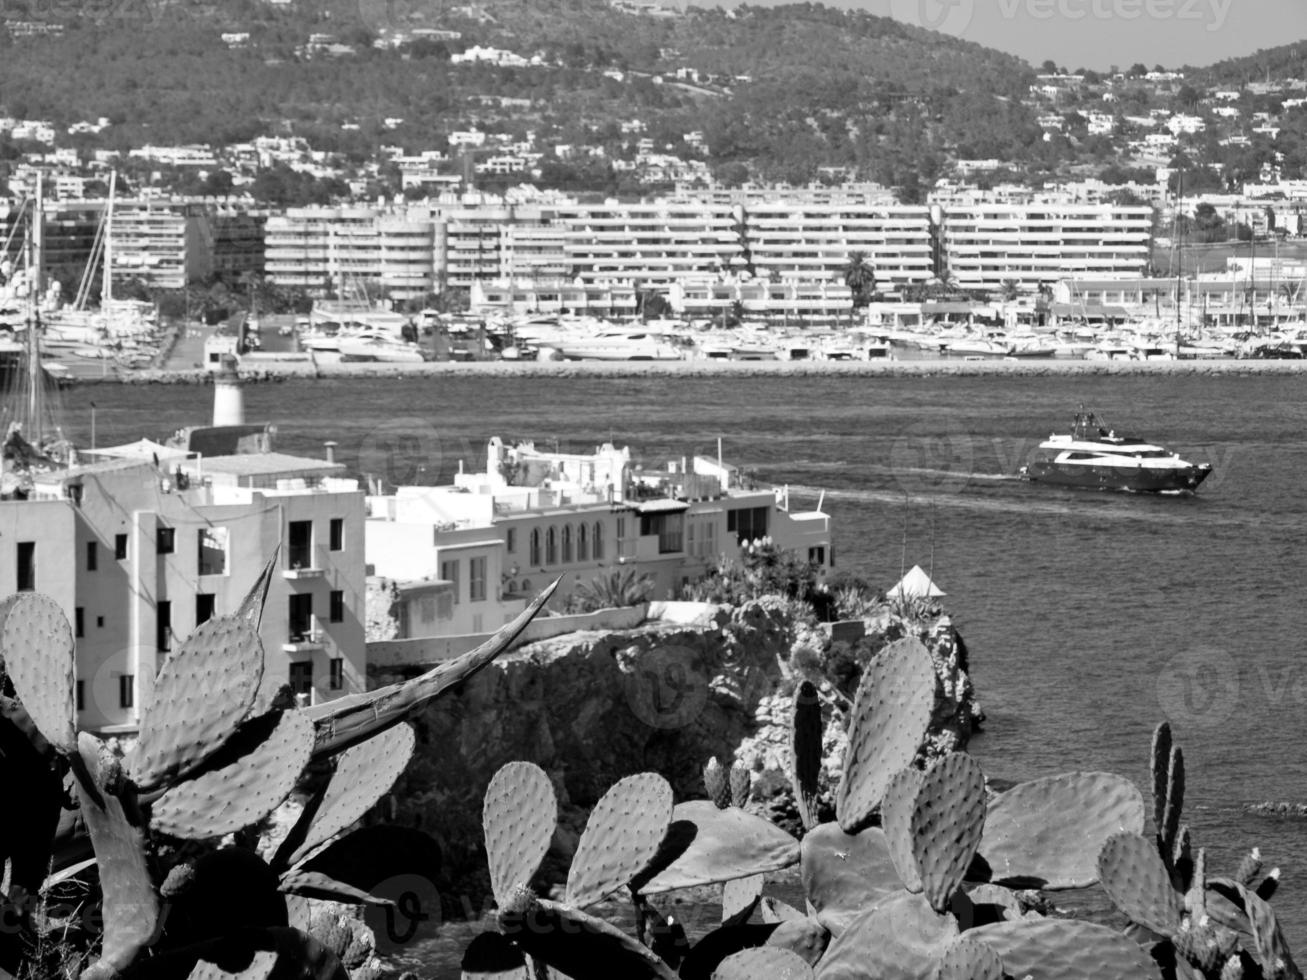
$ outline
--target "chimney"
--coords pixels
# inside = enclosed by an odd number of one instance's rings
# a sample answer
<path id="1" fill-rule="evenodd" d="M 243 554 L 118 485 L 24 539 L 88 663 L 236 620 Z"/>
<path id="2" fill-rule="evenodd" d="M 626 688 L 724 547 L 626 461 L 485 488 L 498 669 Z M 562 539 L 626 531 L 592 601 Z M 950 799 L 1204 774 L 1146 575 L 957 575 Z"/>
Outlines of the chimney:
<path id="1" fill-rule="evenodd" d="M 325 451 L 325 458 L 328 463 L 336 463 L 336 452 L 337 442 L 328 440 L 324 443 Z"/>
<path id="2" fill-rule="evenodd" d="M 215 387 L 212 426 L 237 426 L 245 424 L 242 383 L 237 371 L 235 358 L 226 354 L 222 359 L 220 368 L 215 374 Z"/>

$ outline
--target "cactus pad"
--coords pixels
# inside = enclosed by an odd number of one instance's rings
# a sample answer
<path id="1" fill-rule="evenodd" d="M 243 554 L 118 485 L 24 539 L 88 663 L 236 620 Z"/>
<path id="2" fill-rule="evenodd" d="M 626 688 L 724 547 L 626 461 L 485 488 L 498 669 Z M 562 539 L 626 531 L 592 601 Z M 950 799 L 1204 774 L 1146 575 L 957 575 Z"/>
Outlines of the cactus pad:
<path id="1" fill-rule="evenodd" d="M 720 810 L 730 805 L 731 793 L 729 783 L 729 770 L 720 765 L 716 757 L 712 757 L 706 765 L 703 774 L 705 790 L 708 796 Z"/>
<path id="2" fill-rule="evenodd" d="M 921 875 L 913 849 L 911 824 L 918 791 L 924 778 L 924 772 L 913 768 L 906 768 L 895 774 L 890 781 L 881 804 L 881 822 L 891 861 L 903 885 L 909 892 L 920 893 L 923 887 Z"/>
<path id="3" fill-rule="evenodd" d="M 541 899 L 522 903 L 509 901 L 499 915 L 500 930 L 529 956 L 565 974 L 573 980 L 611 980 L 618 977 L 631 980 L 676 980 L 676 973 L 649 949 L 609 924 L 582 911 Z"/>
<path id="4" fill-rule="evenodd" d="M 122 971 L 133 961 L 140 949 L 153 938 L 158 920 L 158 905 L 147 864 L 143 834 L 128 819 L 117 797 L 102 793 L 98 802 L 77 779 L 76 784 L 81 816 L 87 827 L 95 851 L 103 897 L 104 936 L 99 968 Z M 90 773 L 98 770 L 99 740 L 85 732 L 78 736 L 78 750 Z"/>
<path id="5" fill-rule="evenodd" d="M 1122 833 L 1114 835 L 1104 844 L 1098 860 L 1100 883 L 1117 908 L 1133 921 L 1165 936 L 1170 936 L 1178 929 L 1184 912 L 1181 896 L 1173 888 L 1169 874 L 1153 843 L 1139 834 Z"/>
<path id="6" fill-rule="evenodd" d="M 690 801 L 676 805 L 671 813 L 674 825 L 683 821 L 694 826 L 694 838 L 679 857 L 638 890 L 649 895 L 687 887 L 722 883 L 729 880 L 778 871 L 799 862 L 799 841 L 767 820 L 734 807 L 719 811 L 711 801 Z"/>
<path id="7" fill-rule="evenodd" d="M 139 738 L 131 759 L 133 778 L 142 791 L 159 788 L 200 765 L 207 756 L 222 746 L 235 732 L 255 704 L 264 668 L 263 644 L 251 622 L 230 615 L 205 622 L 166 659 L 154 683 L 153 695 L 141 721 Z"/>
<path id="8" fill-rule="evenodd" d="M 1180 826 L 1185 788 L 1185 770 L 1182 750 L 1177 746 L 1171 746 L 1168 768 L 1168 778 L 1165 803 L 1163 810 L 1162 823 L 1157 827 L 1163 854 L 1170 854 L 1174 853 Z"/>
<path id="9" fill-rule="evenodd" d="M 505 905 L 515 886 L 526 884 L 535 874 L 547 850 L 557 824 L 557 802 L 550 779 L 539 767 L 527 762 L 513 762 L 505 765 L 493 777 L 485 793 L 483 807 L 483 826 L 493 894 L 501 908 Z"/>
<path id="10" fill-rule="evenodd" d="M 722 925 L 739 924 L 747 920 L 758 903 L 761 896 L 765 881 L 765 875 L 755 875 L 745 878 L 733 879 L 724 883 L 722 887 Z"/>
<path id="11" fill-rule="evenodd" d="M 925 735 L 934 708 L 937 679 L 929 653 L 917 639 L 907 637 L 891 644 L 867 665 L 855 696 L 842 775 L 836 798 L 837 817 L 843 831 L 853 834 L 867 826 L 882 798 L 891 776 L 911 763 Z"/>
<path id="12" fill-rule="evenodd" d="M 885 833 L 879 828 L 869 828 L 856 835 L 847 835 L 834 823 L 824 823 L 808 832 L 801 843 L 802 881 L 809 903 L 816 909 L 819 921 L 837 935 L 844 931 L 849 923 L 877 901 L 901 893 L 901 883 L 892 861 Z"/>
<path id="13" fill-rule="evenodd" d="M 988 807 L 980 851 L 990 870 L 989 880 L 1033 884 L 1052 890 L 1086 887 L 1097 881 L 1097 857 L 1107 839 L 1117 832 L 1142 833 L 1144 821 L 1144 802 L 1133 782 L 1109 773 L 1069 773 L 1019 784 L 997 798 Z"/>
<path id="14" fill-rule="evenodd" d="M 813 976 L 812 967 L 795 953 L 783 948 L 763 946 L 744 950 L 734 954 L 722 961 L 712 975 L 713 980 L 757 980 L 764 977 L 770 980 L 807 980 Z"/>
<path id="15" fill-rule="evenodd" d="M 1267 976 L 1292 977 L 1301 977 L 1294 963 L 1275 914 L 1270 905 L 1245 886 L 1237 885 L 1251 931 L 1253 942 L 1252 953 Z"/>
<path id="16" fill-rule="evenodd" d="M 834 939 L 822 960 L 817 974 L 820 980 L 865 980 L 870 977 L 893 978 L 897 980 L 932 980 L 936 965 L 946 949 L 959 935 L 959 926 L 952 916 L 935 912 L 923 896 L 901 892 L 876 904 L 853 920 L 845 931 Z"/>
<path id="17" fill-rule="evenodd" d="M 779 923 L 764 945 L 787 949 L 796 954 L 810 965 L 815 967 L 823 955 L 831 939 L 830 931 L 814 920 L 806 917 L 801 917 Z"/>
<path id="18" fill-rule="evenodd" d="M 206 771 L 169 789 L 153 806 L 151 820 L 152 828 L 177 837 L 196 840 L 223 836 L 255 823 L 276 808 L 292 790 L 310 757 L 314 736 L 313 723 L 301 712 L 290 710 L 282 713 L 270 735 L 248 753 L 223 766 Z"/>
<path id="19" fill-rule="evenodd" d="M 1003 963 L 993 949 L 981 942 L 964 935 L 949 946 L 938 964 L 934 980 L 1003 980 L 1004 974 Z"/>
<path id="20" fill-rule="evenodd" d="M 1170 771 L 1169 767 L 1170 755 L 1173 743 L 1171 727 L 1168 722 L 1161 722 L 1155 727 L 1150 754 L 1150 770 L 1152 779 L 1154 827 L 1160 838 L 1164 820 Z"/>
<path id="21" fill-rule="evenodd" d="M 75 715 L 75 646 L 72 630 L 62 609 L 52 598 L 38 593 L 18 593 L 0 603 L 0 662 L 12 681 L 19 700 L 45 739 L 66 755 L 77 750 Z"/>
<path id="22" fill-rule="evenodd" d="M 654 773 L 642 773 L 623 779 L 610 788 L 599 801 L 590 815 L 577 847 L 569 873 L 566 891 L 567 903 L 576 908 L 587 908 L 625 885 L 650 862 L 666 834 L 673 810 L 673 790 L 664 778 Z"/>
<path id="23" fill-rule="evenodd" d="M 415 746 L 415 736 L 410 724 L 401 723 L 343 752 L 336 761 L 336 767 L 315 811 L 303 840 L 287 860 L 287 865 L 292 866 L 310 857 L 315 851 L 358 820 L 388 792 L 408 764 Z"/>
<path id="24" fill-rule="evenodd" d="M 737 764 L 733 764 L 729 771 L 729 783 L 731 799 L 731 805 L 742 808 L 749 802 L 752 786 L 752 776 L 749 770 Z"/>
<path id="25" fill-rule="evenodd" d="M 986 801 L 983 775 L 977 762 L 967 754 L 955 753 L 936 762 L 925 774 L 917 793 L 910 823 L 912 850 L 923 885 L 923 894 L 937 912 L 944 912 L 964 877 L 979 845 L 984 827 Z"/>
<path id="26" fill-rule="evenodd" d="M 967 936 L 988 946 L 1000 957 L 1008 976 L 1035 980 L 1161 980 L 1160 970 L 1147 951 L 1124 935 L 1105 926 L 1077 920 L 1053 919 L 1025 919 L 982 926 L 967 932 Z"/>
<path id="27" fill-rule="evenodd" d="M 816 805 L 822 761 L 823 724 L 821 707 L 816 686 L 804 680 L 796 689 L 791 722 L 792 780 L 794 797 L 804 829 L 811 830 L 816 824 Z"/>

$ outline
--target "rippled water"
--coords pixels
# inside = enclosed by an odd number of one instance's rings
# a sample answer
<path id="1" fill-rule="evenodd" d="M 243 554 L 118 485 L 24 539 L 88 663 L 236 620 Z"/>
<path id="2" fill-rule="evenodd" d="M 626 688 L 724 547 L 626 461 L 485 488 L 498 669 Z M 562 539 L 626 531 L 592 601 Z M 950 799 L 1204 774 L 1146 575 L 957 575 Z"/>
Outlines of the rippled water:
<path id="1" fill-rule="evenodd" d="M 1017 780 L 1074 768 L 1115 770 L 1146 785 L 1149 735 L 1158 720 L 1170 719 L 1188 768 L 1187 818 L 1214 871 L 1230 873 L 1241 852 L 1255 844 L 1286 873 L 1276 903 L 1293 946 L 1307 942 L 1307 824 L 1249 816 L 1244 805 L 1261 800 L 1307 801 L 1307 741 L 1300 734 L 1307 694 L 1301 609 L 1307 584 L 1307 502 L 1300 483 L 1307 475 L 1307 412 L 1298 377 L 1157 377 L 446 379 L 427 381 L 286 382 L 247 389 L 248 416 L 277 421 L 280 449 L 316 456 L 327 438 L 340 442 L 339 459 L 427 483 L 449 478 L 460 462 L 477 466 L 487 437 L 529 438 L 583 451 L 610 438 L 655 463 L 669 455 L 712 454 L 723 437 L 726 456 L 809 501 L 822 492 L 834 522 L 838 563 L 888 587 L 905 562 L 931 569 L 970 647 L 974 678 L 989 724 L 973 748 L 989 774 Z M 1024 484 L 1013 476 L 1026 454 L 1052 430 L 1065 431 L 1081 401 L 1120 430 L 1142 435 L 1216 469 L 1196 498 L 1162 498 L 1062 490 Z M 208 416 L 210 389 L 103 387 L 68 392 L 69 428 L 89 436 L 88 400 L 96 400 L 100 443 L 160 435 Z"/>

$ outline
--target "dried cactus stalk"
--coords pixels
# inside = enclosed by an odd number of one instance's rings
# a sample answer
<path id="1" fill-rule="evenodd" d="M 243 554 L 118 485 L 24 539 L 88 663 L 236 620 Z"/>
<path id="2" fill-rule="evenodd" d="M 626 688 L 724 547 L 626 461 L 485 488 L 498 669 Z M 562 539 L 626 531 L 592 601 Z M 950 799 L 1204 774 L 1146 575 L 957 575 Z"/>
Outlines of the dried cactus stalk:
<path id="1" fill-rule="evenodd" d="M 24 708 L 46 740 L 65 755 L 75 752 L 77 748 L 75 703 L 75 648 L 73 632 L 63 611 L 54 600 L 41 593 L 18 593 L 0 603 L 0 659 Z"/>
<path id="2" fill-rule="evenodd" d="M 791 723 L 790 739 L 793 764 L 792 781 L 796 804 L 805 830 L 811 830 L 816 824 L 816 803 L 819 793 L 819 779 L 821 770 L 823 727 L 821 707 L 816 686 L 804 680 L 798 687 L 795 693 Z"/>
<path id="3" fill-rule="evenodd" d="M 665 779 L 654 773 L 642 773 L 625 778 L 612 786 L 597 803 L 588 820 L 577 847 L 567 881 L 566 901 L 575 908 L 586 908 L 625 885 L 650 862 L 666 834 L 673 810 L 673 791 Z"/>
<path id="4" fill-rule="evenodd" d="M 937 912 L 944 912 L 961 883 L 976 852 L 984 829 L 986 803 L 983 774 L 974 759 L 964 753 L 955 753 L 938 761 L 925 773 L 916 795 L 910 822 L 911 845 L 926 899 Z"/>
<path id="5" fill-rule="evenodd" d="M 925 777 L 922 771 L 912 768 L 899 770 L 891 779 L 881 803 L 881 823 L 889 853 L 894 868 L 907 891 L 920 894 L 923 887 L 921 875 L 913 849 L 911 824 L 918 792 Z"/>
<path id="6" fill-rule="evenodd" d="M 172 787 L 151 807 L 151 825 L 153 829 L 184 839 L 198 840 L 226 835 L 256 823 L 278 806 L 291 791 L 310 758 L 313 742 L 313 723 L 299 711 L 283 711 L 270 735 L 248 753 L 226 765 L 212 769 Z"/>
<path id="7" fill-rule="evenodd" d="M 1173 888 L 1169 874 L 1154 845 L 1140 834 L 1116 834 L 1104 844 L 1098 861 L 1100 882 L 1116 907 L 1133 921 L 1165 936 L 1172 936 L 1178 929 L 1184 912 L 1180 895 Z"/>
<path id="8" fill-rule="evenodd" d="M 286 859 L 285 867 L 294 866 L 311 857 L 316 850 L 328 844 L 335 836 L 358 820 L 384 796 L 407 766 L 415 746 L 414 730 L 406 723 L 401 723 L 347 750 L 337 759 L 335 769 L 316 809 L 304 811 L 311 820 L 301 842 Z M 293 832 L 287 843 L 300 836 Z M 280 867 L 280 852 L 274 865 Z"/>
<path id="9" fill-rule="evenodd" d="M 937 679 L 929 653 L 917 639 L 907 638 L 892 643 L 867 665 L 857 691 L 850 720 L 849 742 L 836 801 L 838 821 L 846 833 L 855 833 L 868 826 L 892 776 L 911 763 L 927 731 L 935 701 Z"/>
<path id="10" fill-rule="evenodd" d="M 557 824 L 557 802 L 550 779 L 539 767 L 527 762 L 512 762 L 502 767 L 492 779 L 485 793 L 483 805 L 483 826 L 493 895 L 501 908 L 506 905 L 515 888 L 526 885 L 535 874 L 547 850 Z"/>
<path id="11" fill-rule="evenodd" d="M 155 681 L 153 697 L 142 718 L 137 745 L 131 757 L 132 777 L 143 793 L 158 788 L 186 775 L 230 739 L 254 706 L 264 668 L 264 650 L 257 632 L 248 620 L 227 616 L 205 622 L 165 661 Z"/>

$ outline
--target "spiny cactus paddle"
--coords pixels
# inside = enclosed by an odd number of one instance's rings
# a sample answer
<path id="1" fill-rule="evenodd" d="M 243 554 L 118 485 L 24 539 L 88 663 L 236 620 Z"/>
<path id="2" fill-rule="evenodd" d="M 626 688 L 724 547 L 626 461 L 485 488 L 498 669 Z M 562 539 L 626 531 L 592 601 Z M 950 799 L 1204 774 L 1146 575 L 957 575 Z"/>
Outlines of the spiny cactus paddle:
<path id="1" fill-rule="evenodd" d="M 821 706 L 816 685 L 804 680 L 796 689 L 792 711 L 790 736 L 792 760 L 792 781 L 794 797 L 804 829 L 810 830 L 818 823 L 816 810 L 822 761 L 823 724 Z"/>
<path id="2" fill-rule="evenodd" d="M 177 780 L 199 765 L 230 738 L 254 706 L 264 668 L 264 652 L 258 633 L 247 620 L 229 616 L 206 621 L 166 659 L 154 683 L 154 693 L 142 718 L 137 745 L 131 757 L 132 778 L 144 793 Z"/>
<path id="3" fill-rule="evenodd" d="M 679 857 L 638 889 L 642 894 L 651 895 L 682 888 L 721 883 L 734 879 L 779 871 L 799 861 L 799 842 L 787 833 L 764 819 L 734 807 L 719 811 L 711 801 L 688 801 L 675 806 L 672 813 L 673 829 L 684 821 L 693 827 L 693 839 Z"/>
<path id="4" fill-rule="evenodd" d="M 1170 776 L 1169 764 L 1173 742 L 1172 732 L 1169 723 L 1164 721 L 1156 726 L 1153 736 L 1150 755 L 1150 771 L 1152 779 L 1153 797 L 1153 815 L 1155 831 L 1160 837 L 1167 805 Z"/>
<path id="5" fill-rule="evenodd" d="M 968 931 L 967 936 L 990 947 L 999 957 L 1008 976 L 1038 980 L 1161 980 L 1161 971 L 1146 951 L 1121 933 L 1102 925 L 1082 921 L 1061 919 L 1024 919 L 977 927 Z"/>
<path id="6" fill-rule="evenodd" d="M 816 911 L 818 921 L 837 935 L 843 932 L 851 921 L 876 902 L 900 893 L 903 885 L 891 858 L 885 832 L 879 827 L 868 828 L 856 835 L 847 835 L 833 822 L 820 825 L 807 833 L 801 844 L 801 876 L 807 899 Z"/>
<path id="7" fill-rule="evenodd" d="M 45 738 L 63 754 L 76 752 L 77 742 L 75 720 L 75 654 L 73 632 L 63 611 L 52 598 L 38 593 L 18 593 L 0 603 L 0 658 L 26 711 Z"/>
<path id="8" fill-rule="evenodd" d="M 1115 905 L 1132 920 L 1164 936 L 1172 936 L 1179 927 L 1184 912 L 1181 897 L 1174 889 L 1168 872 L 1154 844 L 1139 834 L 1122 833 L 1111 836 L 1104 845 L 1098 860 L 1100 882 Z"/>
<path id="9" fill-rule="evenodd" d="M 890 780 L 881 805 L 881 823 L 890 858 L 902 884 L 909 892 L 920 893 L 923 886 L 920 872 L 913 850 L 912 821 L 918 792 L 924 779 L 924 772 L 913 768 L 899 770 Z"/>
<path id="10" fill-rule="evenodd" d="M 754 909 L 758 906 L 765 881 L 765 875 L 755 875 L 745 878 L 733 879 L 723 884 L 721 901 L 722 907 L 721 921 L 723 925 L 739 924 L 747 921 Z"/>
<path id="11" fill-rule="evenodd" d="M 1264 976 L 1278 980 L 1301 980 L 1301 974 L 1293 960 L 1276 916 L 1270 905 L 1244 886 L 1237 886 L 1252 935 L 1253 945 L 1251 952 L 1262 969 Z"/>
<path id="12" fill-rule="evenodd" d="M 607 791 L 592 811 L 577 847 L 569 873 L 566 890 L 567 903 L 578 910 L 592 905 L 628 883 L 654 856 L 667 831 L 673 808 L 673 792 L 666 780 L 654 773 L 642 773 L 622 779 Z"/>
<path id="13" fill-rule="evenodd" d="M 730 768 L 729 775 L 730 801 L 732 806 L 743 808 L 749 802 L 752 784 L 752 775 L 746 768 L 734 763 Z"/>
<path id="14" fill-rule="evenodd" d="M 1179 747 L 1172 745 L 1168 764 L 1168 780 L 1162 824 L 1158 828 L 1159 844 L 1162 855 L 1174 855 L 1179 834 L 1185 788 L 1185 774 L 1183 754 Z"/>
<path id="15" fill-rule="evenodd" d="M 714 980 L 758 980 L 765 977 L 769 980 L 807 980 L 813 976 L 812 967 L 795 953 L 782 948 L 763 946 L 738 952 L 722 961 L 712 976 Z"/>
<path id="16" fill-rule="evenodd" d="M 780 922 L 767 940 L 765 945 L 786 949 L 793 952 L 810 965 L 816 967 L 829 944 L 831 937 L 830 931 L 816 921 L 805 916 Z"/>
<path id="17" fill-rule="evenodd" d="M 1003 980 L 1005 974 L 1002 961 L 991 947 L 964 934 L 948 946 L 938 964 L 933 980 Z"/>
<path id="18" fill-rule="evenodd" d="M 820 980 L 865 980 L 870 977 L 891 977 L 897 980 L 931 980 L 937 964 L 946 949 L 961 933 L 953 915 L 937 913 L 921 895 L 900 892 L 877 903 L 850 922 L 847 928 L 832 941 L 816 972 Z"/>
<path id="19" fill-rule="evenodd" d="M 715 757 L 711 757 L 705 767 L 703 775 L 705 790 L 709 798 L 720 809 L 725 809 L 730 803 L 729 770 L 721 765 Z"/>
<path id="20" fill-rule="evenodd" d="M 1143 833 L 1144 805 L 1141 794 L 1131 781 L 1109 773 L 1068 773 L 1019 784 L 996 798 L 988 807 L 980 852 L 990 870 L 989 880 L 1053 890 L 1086 887 L 1098 880 L 1097 858 L 1106 839 L 1119 832 Z"/>
<path id="21" fill-rule="evenodd" d="M 535 874 L 547 850 L 557 824 L 557 802 L 550 779 L 539 767 L 527 762 L 511 762 L 502 767 L 492 779 L 485 793 L 483 805 L 483 827 L 493 894 L 498 905 L 504 908 L 517 887 L 525 887 Z"/>
<path id="22" fill-rule="evenodd" d="M 279 868 L 293 866 L 303 861 L 345 829 L 358 820 L 388 792 L 411 758 L 415 744 L 414 732 L 409 724 L 400 724 L 348 749 L 337 759 L 335 769 L 327 785 L 306 809 L 277 855 L 274 865 Z M 288 845 L 295 845 L 293 852 L 283 855 Z"/>
<path id="23" fill-rule="evenodd" d="M 893 774 L 910 765 L 927 731 L 934 705 L 937 679 L 929 653 L 917 639 L 907 638 L 892 643 L 867 665 L 856 693 L 850 719 L 848 748 L 845 755 L 843 773 L 836 797 L 837 818 L 845 833 L 855 833 L 868 825 Z"/>
<path id="24" fill-rule="evenodd" d="M 313 741 L 313 723 L 299 711 L 283 711 L 277 718 L 246 723 L 263 729 L 269 721 L 275 723 L 270 733 L 255 731 L 252 747 L 229 759 L 224 758 L 242 737 L 240 733 L 214 755 L 203 772 L 170 788 L 151 808 L 151 828 L 177 837 L 196 840 L 222 836 L 258 822 L 280 804 L 292 790 L 310 757 Z"/>
<path id="25" fill-rule="evenodd" d="M 80 810 L 95 850 L 103 897 L 104 937 L 100 960 L 83 974 L 83 980 L 110 980 L 132 963 L 140 949 L 153 938 L 158 920 L 158 904 L 148 869 L 142 832 L 130 822 L 119 799 L 104 791 L 102 782 L 96 795 L 78 779 L 76 784 Z M 87 733 L 78 736 L 78 750 L 91 777 L 99 781 L 99 740 Z"/>
<path id="26" fill-rule="evenodd" d="M 974 759 L 964 753 L 954 753 L 935 762 L 925 774 L 917 791 L 910 823 L 912 854 L 923 885 L 923 894 L 936 912 L 944 912 L 961 883 L 976 852 L 984 829 L 986 803 L 983 774 Z"/>

